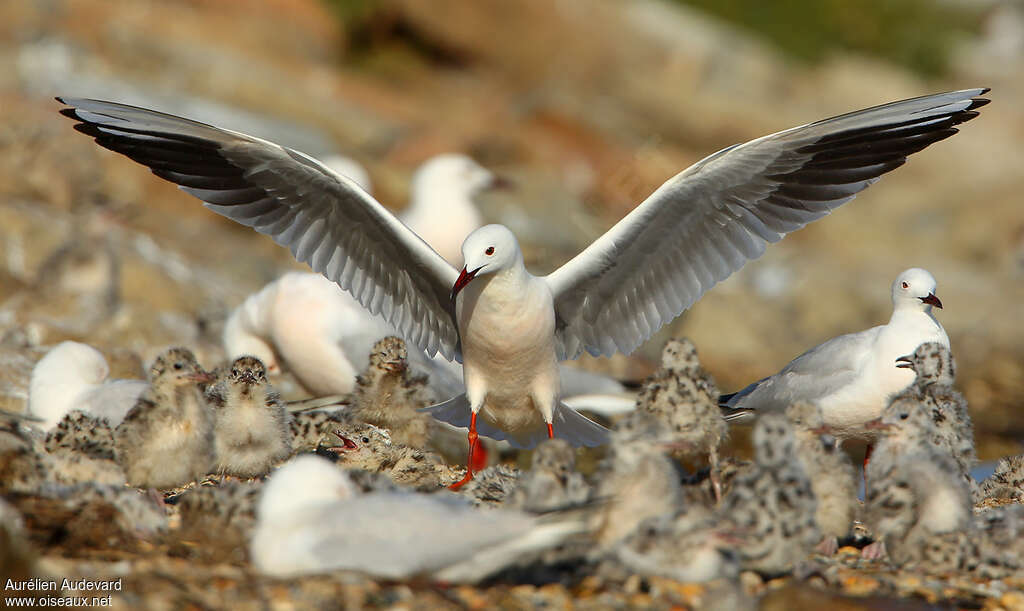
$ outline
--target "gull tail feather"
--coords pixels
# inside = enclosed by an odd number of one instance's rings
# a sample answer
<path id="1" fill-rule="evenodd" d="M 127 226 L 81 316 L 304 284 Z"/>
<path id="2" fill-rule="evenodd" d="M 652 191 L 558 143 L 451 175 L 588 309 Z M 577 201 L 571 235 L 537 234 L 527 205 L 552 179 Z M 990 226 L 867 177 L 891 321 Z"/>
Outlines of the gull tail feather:
<path id="1" fill-rule="evenodd" d="M 555 437 L 564 439 L 574 446 L 581 446 L 594 447 L 606 444 L 609 440 L 609 430 L 580 414 L 564 403 L 560 401 L 555 408 L 553 422 Z"/>
<path id="2" fill-rule="evenodd" d="M 555 436 L 567 440 L 571 445 L 592 447 L 602 445 L 608 442 L 608 429 L 588 419 L 563 403 L 559 402 L 554 411 L 553 424 Z M 507 432 L 499 429 L 487 421 L 486 417 L 477 417 L 477 434 L 499 441 L 506 441 L 515 448 L 531 449 L 548 437 L 544 426 L 528 431 Z M 446 401 L 420 410 L 429 414 L 436 419 L 458 427 L 469 428 L 471 414 L 470 405 L 466 394 L 461 394 Z"/>

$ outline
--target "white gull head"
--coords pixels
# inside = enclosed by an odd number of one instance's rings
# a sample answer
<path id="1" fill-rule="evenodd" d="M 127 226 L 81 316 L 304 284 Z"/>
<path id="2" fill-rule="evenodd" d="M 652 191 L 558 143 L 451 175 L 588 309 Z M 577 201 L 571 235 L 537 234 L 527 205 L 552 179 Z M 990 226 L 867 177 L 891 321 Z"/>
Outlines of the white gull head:
<path id="1" fill-rule="evenodd" d="M 935 294 L 937 284 L 932 274 L 922 268 L 911 268 L 903 272 L 897 277 L 892 286 L 892 296 L 894 309 L 914 308 L 921 311 L 930 312 L 932 306 L 942 308 L 941 302 Z"/>
<path id="2" fill-rule="evenodd" d="M 525 271 L 522 252 L 514 235 L 508 228 L 499 224 L 490 224 L 477 229 L 468 236 L 461 247 L 465 264 L 452 290 L 452 299 L 476 277 L 509 270 Z"/>

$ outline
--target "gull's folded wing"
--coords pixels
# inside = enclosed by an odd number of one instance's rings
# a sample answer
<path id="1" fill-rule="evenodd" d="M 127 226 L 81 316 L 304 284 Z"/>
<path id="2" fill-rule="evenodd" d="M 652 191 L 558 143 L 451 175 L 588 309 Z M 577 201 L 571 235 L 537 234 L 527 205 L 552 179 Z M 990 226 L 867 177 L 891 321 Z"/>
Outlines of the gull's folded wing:
<path id="1" fill-rule="evenodd" d="M 354 183 L 305 154 L 257 138 L 150 110 L 110 102 L 83 99 L 57 98 L 69 107 L 60 112 L 80 122 L 74 128 L 95 138 L 97 143 L 149 167 L 154 174 L 179 185 L 181 189 L 205 202 L 209 209 L 270 236 L 278 243 L 289 248 L 294 256 L 348 291 L 372 313 L 380 315 L 431 356 L 438 352 L 450 359 L 457 357 L 458 335 L 449 293 L 458 273 L 427 244 Z"/>
<path id="2" fill-rule="evenodd" d="M 859 193 L 885 173 L 905 163 L 907 156 L 958 132 L 954 126 L 974 118 L 987 99 L 979 97 L 988 89 L 972 89 L 921 97 L 873 107 L 773 134 L 717 152 L 673 177 L 583 252 L 546 277 L 554 296 L 561 358 L 576 358 L 584 349 L 594 355 L 631 351 L 700 298 L 712 286 L 764 252 L 767 244 L 824 216 Z"/>

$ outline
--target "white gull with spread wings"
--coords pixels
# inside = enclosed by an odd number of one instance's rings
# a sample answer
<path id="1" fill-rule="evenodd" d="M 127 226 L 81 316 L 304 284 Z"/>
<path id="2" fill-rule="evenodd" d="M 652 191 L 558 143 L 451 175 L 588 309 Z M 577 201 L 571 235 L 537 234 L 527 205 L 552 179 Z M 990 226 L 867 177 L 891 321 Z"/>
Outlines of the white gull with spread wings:
<path id="1" fill-rule="evenodd" d="M 898 101 L 786 130 L 714 153 L 669 180 L 594 243 L 549 276 L 535 277 L 525 270 L 517 242 L 507 229 L 490 224 L 469 235 L 462 249 L 467 264 L 461 275 L 425 242 L 352 181 L 333 172 L 308 155 L 257 138 L 146 109 L 95 100 L 58 98 L 70 107 L 61 112 L 79 122 L 75 128 L 95 138 L 100 145 L 130 157 L 205 202 L 209 209 L 270 236 L 299 259 L 352 293 L 365 308 L 387 320 L 428 353 L 463 359 L 467 393 L 433 409 L 436 416 L 461 423 L 484 413 L 484 433 L 529 446 L 551 431 L 579 445 L 603 442 L 606 432 L 560 404 L 557 360 L 574 358 L 584 351 L 597 355 L 632 351 L 711 288 L 783 236 L 829 213 L 922 149 L 957 132 L 955 126 L 976 117 L 986 89 L 969 89 Z"/>

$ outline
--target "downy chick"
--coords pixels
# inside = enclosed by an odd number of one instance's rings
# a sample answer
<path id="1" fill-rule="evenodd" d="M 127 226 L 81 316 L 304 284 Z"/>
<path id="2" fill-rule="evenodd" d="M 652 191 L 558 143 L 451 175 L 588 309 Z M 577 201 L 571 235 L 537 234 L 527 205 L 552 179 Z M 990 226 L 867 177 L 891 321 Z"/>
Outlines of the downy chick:
<path id="1" fill-rule="evenodd" d="M 229 369 L 225 370 L 216 384 L 207 390 L 206 397 L 214 410 L 215 420 L 214 440 L 217 472 L 243 478 L 258 477 L 268 472 L 273 465 L 286 459 L 292 453 L 291 418 L 279 396 L 269 383 L 263 363 L 255 357 L 244 356 L 235 360 Z"/>
<path id="2" fill-rule="evenodd" d="M 755 467 L 737 476 L 720 507 L 719 516 L 732 527 L 731 534 L 743 542 L 738 548 L 742 568 L 768 575 L 776 575 L 788 572 L 805 559 L 823 537 L 816 522 L 817 505 L 809 479 L 796 455 L 796 439 L 793 427 L 782 413 L 760 415 L 754 425 L 753 440 L 755 451 Z"/>
<path id="3" fill-rule="evenodd" d="M 136 487 L 163 489 L 171 488 L 190 482 L 207 473 L 214 464 L 213 414 L 198 387 L 198 383 L 211 381 L 211 376 L 202 371 L 193 354 L 185 348 L 171 348 L 157 357 L 150 369 L 149 374 L 151 384 L 115 431 L 116 459 L 126 473 L 129 484 Z"/>
<path id="4" fill-rule="evenodd" d="M 337 463 L 347 469 L 357 469 L 384 473 L 397 484 L 425 491 L 435 490 L 458 480 L 460 476 L 437 455 L 411 447 L 392 443 L 389 432 L 371 424 L 357 423 L 339 428 L 334 434 L 341 443 L 327 449 L 339 455 Z"/>
<path id="5" fill-rule="evenodd" d="M 710 465 L 710 476 L 716 501 L 720 501 L 722 492 L 719 470 L 718 448 L 727 434 L 727 425 L 718 406 L 718 391 L 711 377 L 700 365 L 695 346 L 688 339 L 670 339 L 664 346 L 659 369 L 646 381 L 638 399 L 638 408 L 654 415 L 662 421 L 667 428 L 668 438 L 663 441 L 671 441 L 676 454 L 683 458 L 707 458 Z"/>
<path id="6" fill-rule="evenodd" d="M 369 366 L 357 379 L 352 401 L 351 414 L 353 419 L 387 429 L 396 443 L 421 449 L 425 448 L 429 439 L 432 418 L 428 414 L 416 411 L 430 404 L 426 377 L 411 375 L 408 365 L 406 343 L 396 336 L 388 336 L 378 341 L 369 355 Z"/>
<path id="7" fill-rule="evenodd" d="M 848 534 L 854 519 L 858 504 L 857 500 L 858 484 L 855 469 L 846 454 L 840 450 L 834 439 L 822 435 L 826 430 L 820 408 L 810 402 L 798 402 L 787 408 L 786 415 L 794 427 L 796 442 L 796 456 L 809 479 L 817 505 L 815 520 L 824 537 L 818 550 L 829 556 L 837 550 L 839 540 Z"/>

